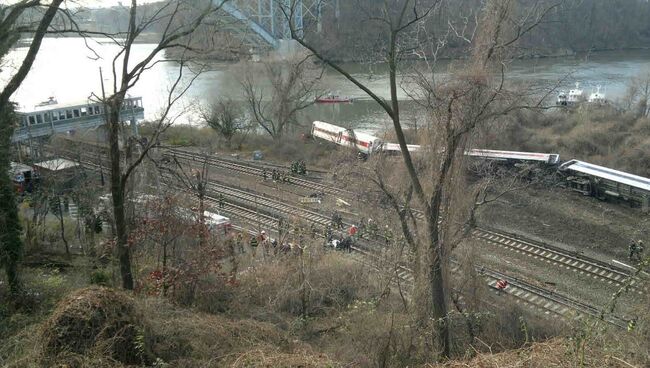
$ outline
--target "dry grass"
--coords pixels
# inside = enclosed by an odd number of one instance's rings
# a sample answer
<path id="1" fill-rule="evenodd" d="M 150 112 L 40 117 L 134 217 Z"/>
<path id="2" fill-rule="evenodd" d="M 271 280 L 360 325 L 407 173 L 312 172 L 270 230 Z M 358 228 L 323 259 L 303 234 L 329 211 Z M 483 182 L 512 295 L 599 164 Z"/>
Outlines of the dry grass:
<path id="1" fill-rule="evenodd" d="M 569 340 L 559 338 L 536 343 L 524 348 L 497 353 L 483 353 L 468 361 L 453 361 L 442 364 L 426 365 L 425 368 L 520 368 L 540 368 L 609 367 L 637 367 L 623 359 L 612 355 L 608 355 L 598 349 L 592 349 L 588 351 L 583 365 L 581 365 L 577 355 L 573 351 Z"/>
<path id="2" fill-rule="evenodd" d="M 560 153 L 562 160 L 577 159 L 629 172 L 650 178 L 650 156 L 646 155 L 650 147 L 650 121 L 645 118 L 637 118 L 609 107 L 585 107 L 570 111 L 561 111 L 542 114 L 528 113 L 521 113 L 499 129 L 488 134 L 488 141 L 493 143 L 487 148 Z"/>
<path id="3" fill-rule="evenodd" d="M 122 292 L 107 288 L 91 287 L 74 292 L 60 302 L 50 317 L 42 326 L 40 341 L 42 353 L 40 359 L 44 362 L 62 361 L 72 366 L 78 366 L 79 356 L 99 354 L 127 364 L 136 364 L 144 361 L 143 350 L 139 349 L 137 339 L 143 328 L 141 321 L 131 298 Z"/>

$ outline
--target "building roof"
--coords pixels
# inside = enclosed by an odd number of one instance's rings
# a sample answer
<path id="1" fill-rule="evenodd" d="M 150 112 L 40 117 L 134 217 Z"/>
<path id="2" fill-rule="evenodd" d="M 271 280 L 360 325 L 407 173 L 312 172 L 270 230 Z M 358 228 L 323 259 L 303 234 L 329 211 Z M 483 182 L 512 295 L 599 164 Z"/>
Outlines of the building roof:
<path id="1" fill-rule="evenodd" d="M 79 166 L 79 164 L 73 161 L 61 158 L 58 158 L 34 164 L 33 165 L 46 170 L 53 171 L 60 171 Z"/>
<path id="2" fill-rule="evenodd" d="M 25 172 L 29 172 L 33 170 L 30 166 L 23 164 L 14 162 L 10 162 L 10 173 L 14 174 L 19 174 Z"/>

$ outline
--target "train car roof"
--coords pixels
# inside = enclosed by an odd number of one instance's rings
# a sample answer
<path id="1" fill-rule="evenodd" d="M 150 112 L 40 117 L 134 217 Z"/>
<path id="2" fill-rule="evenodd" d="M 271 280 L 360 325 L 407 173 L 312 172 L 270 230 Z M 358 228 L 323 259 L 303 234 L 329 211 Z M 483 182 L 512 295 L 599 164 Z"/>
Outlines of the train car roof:
<path id="1" fill-rule="evenodd" d="M 584 162 L 577 160 L 572 160 L 565 163 L 561 166 L 561 170 L 570 170 L 617 182 L 624 184 L 647 191 L 650 191 L 650 179 L 632 174 Z"/>
<path id="2" fill-rule="evenodd" d="M 512 159 L 536 161 L 540 161 L 552 163 L 556 163 L 559 159 L 559 155 L 555 154 L 545 153 L 529 152 L 507 151 L 499 150 L 477 149 L 472 149 L 465 153 L 470 156 L 482 157 L 500 159 Z M 556 156 L 555 160 L 551 160 L 552 156 Z"/>
<path id="3" fill-rule="evenodd" d="M 227 223 L 231 220 L 229 218 L 209 211 L 204 211 L 204 216 L 207 220 L 217 224 Z"/>
<path id="4" fill-rule="evenodd" d="M 10 172 L 13 173 L 19 173 L 28 172 L 32 171 L 32 167 L 29 166 L 24 164 L 15 162 L 11 162 L 10 165 Z"/>
<path id="5" fill-rule="evenodd" d="M 368 142 L 372 141 L 379 140 L 379 138 L 369 133 L 357 131 L 351 131 L 351 132 L 350 136 L 354 136 L 357 140 L 368 141 Z"/>
<path id="6" fill-rule="evenodd" d="M 314 127 L 324 128 L 338 133 L 339 132 L 343 132 L 348 130 L 348 129 L 328 123 L 320 121 L 314 121 L 313 124 Z"/>
<path id="7" fill-rule="evenodd" d="M 399 144 L 395 143 L 384 143 L 383 147 L 382 148 L 383 151 L 401 151 Z M 407 144 L 407 148 L 409 152 L 413 152 L 417 151 L 421 149 L 421 145 Z"/>
<path id="8" fill-rule="evenodd" d="M 79 164 L 73 161 L 61 158 L 58 158 L 50 160 L 37 163 L 33 165 L 50 171 L 61 171 L 70 168 L 79 166 Z"/>

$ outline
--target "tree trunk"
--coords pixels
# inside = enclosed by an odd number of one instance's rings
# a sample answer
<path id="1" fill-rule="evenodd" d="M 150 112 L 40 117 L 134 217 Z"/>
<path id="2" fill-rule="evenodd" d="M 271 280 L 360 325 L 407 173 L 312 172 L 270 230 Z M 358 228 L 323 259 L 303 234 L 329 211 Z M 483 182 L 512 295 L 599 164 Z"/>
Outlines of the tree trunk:
<path id="1" fill-rule="evenodd" d="M 58 216 L 59 219 L 60 229 L 61 238 L 64 244 L 65 248 L 66 255 L 69 259 L 70 255 L 69 244 L 66 238 L 65 233 L 65 226 L 63 218 L 64 213 L 62 212 L 64 211 L 63 204 L 61 200 L 60 196 L 57 196 Z"/>
<path id="2" fill-rule="evenodd" d="M 125 194 L 126 190 L 121 169 L 121 158 L 119 146 L 120 126 L 120 108 L 123 101 L 123 97 L 117 95 L 104 107 L 108 109 L 108 119 L 109 135 L 111 176 L 110 177 L 116 236 L 116 245 L 120 267 L 120 272 L 122 280 L 122 288 L 133 291 L 134 283 L 131 268 L 131 254 L 128 242 L 128 231 L 126 222 L 125 203 Z"/>
<path id="3" fill-rule="evenodd" d="M 438 207 L 433 207 L 427 215 L 428 242 L 422 244 L 421 249 L 416 256 L 415 272 L 416 282 L 415 305 L 417 310 L 416 315 L 418 321 L 424 327 L 428 321 L 434 321 L 432 346 L 436 346 L 442 357 L 450 357 L 450 336 L 448 320 L 447 301 L 444 273 L 445 266 L 444 259 L 445 255 L 442 249 L 439 237 L 440 233 L 438 221 Z"/>
<path id="4" fill-rule="evenodd" d="M 11 178 L 8 174 L 10 156 L 11 140 L 11 135 L 13 131 L 13 126 L 12 121 L 2 121 L 0 127 L 0 171 L 0 212 L 0 265 L 4 266 L 6 271 L 8 284 L 12 295 L 16 295 L 20 289 L 20 285 L 18 275 L 18 263 L 20 259 L 22 251 L 22 242 L 20 237 L 21 231 L 13 184 Z M 12 120 L 13 113 L 9 115 L 1 114 L 0 119 L 5 120 Z"/>
<path id="5" fill-rule="evenodd" d="M 34 62 L 41 45 L 42 40 L 45 35 L 50 24 L 63 0 L 53 0 L 41 19 L 35 32 L 27 54 L 18 70 L 5 86 L 0 95 L 0 215 L 3 219 L 0 223 L 0 264 L 6 268 L 7 278 L 11 293 L 15 295 L 19 292 L 20 288 L 18 273 L 18 263 L 21 256 L 23 245 L 20 237 L 21 229 L 12 181 L 8 174 L 10 167 L 10 161 L 11 137 L 15 123 L 12 105 L 9 100 L 13 94 L 19 87 L 26 77 Z M 12 36 L 8 33 L 13 31 L 13 24 L 3 22 L 6 34 L 1 35 L 5 38 Z M 7 49 L 3 49 L 3 54 L 8 51 L 10 45 L 6 45 Z M 19 41 L 17 36 L 14 41 Z"/>

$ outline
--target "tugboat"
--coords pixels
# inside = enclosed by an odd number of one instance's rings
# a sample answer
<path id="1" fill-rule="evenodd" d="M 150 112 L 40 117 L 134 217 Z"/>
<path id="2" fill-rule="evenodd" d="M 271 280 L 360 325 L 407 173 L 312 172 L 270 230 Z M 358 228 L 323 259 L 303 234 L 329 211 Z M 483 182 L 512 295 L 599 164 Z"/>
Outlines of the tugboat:
<path id="1" fill-rule="evenodd" d="M 349 97 L 345 96 L 341 96 L 337 94 L 329 93 L 329 94 L 316 98 L 315 101 L 317 103 L 348 103 L 353 102 L 353 99 Z"/>
<path id="2" fill-rule="evenodd" d="M 556 101 L 556 105 L 561 106 L 572 106 L 584 101 L 585 99 L 583 94 L 584 92 L 581 88 L 580 90 L 579 82 L 576 82 L 574 89 L 569 90 L 568 94 L 564 91 L 559 91 L 558 96 Z"/>

